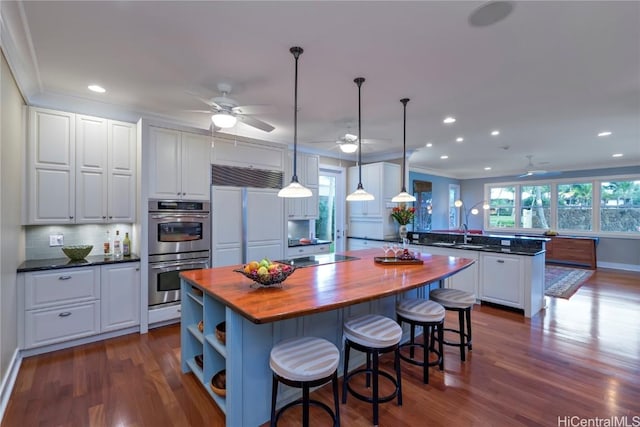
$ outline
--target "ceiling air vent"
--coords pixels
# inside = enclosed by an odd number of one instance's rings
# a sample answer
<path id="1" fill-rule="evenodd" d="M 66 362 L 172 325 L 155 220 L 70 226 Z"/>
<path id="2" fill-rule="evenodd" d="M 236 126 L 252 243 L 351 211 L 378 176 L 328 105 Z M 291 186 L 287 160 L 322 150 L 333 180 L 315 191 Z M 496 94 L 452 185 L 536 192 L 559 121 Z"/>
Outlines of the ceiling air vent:
<path id="1" fill-rule="evenodd" d="M 243 187 L 264 188 L 281 189 L 283 180 L 283 172 L 230 166 L 216 165 L 212 165 L 212 185 L 217 186 L 228 186 Z"/>

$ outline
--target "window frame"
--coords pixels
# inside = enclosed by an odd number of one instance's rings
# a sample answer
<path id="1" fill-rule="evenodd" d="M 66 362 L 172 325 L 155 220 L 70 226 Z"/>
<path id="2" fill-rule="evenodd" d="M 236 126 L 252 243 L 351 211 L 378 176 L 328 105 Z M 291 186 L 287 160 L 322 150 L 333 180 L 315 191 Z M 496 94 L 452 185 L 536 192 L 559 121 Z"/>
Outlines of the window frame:
<path id="1" fill-rule="evenodd" d="M 640 181 L 640 175 L 611 175 L 613 176 L 583 177 L 577 177 L 557 179 L 542 179 L 522 181 L 489 182 L 484 184 L 484 199 L 490 203 L 491 188 L 515 186 L 515 226 L 510 228 L 499 228 L 490 226 L 490 215 L 484 215 L 483 222 L 484 229 L 489 232 L 493 232 L 525 234 L 541 234 L 545 231 L 541 229 L 525 228 L 521 227 L 521 204 L 522 186 L 532 186 L 549 185 L 551 190 L 549 228 L 565 234 L 579 236 L 636 239 L 640 239 L 640 232 L 628 232 L 602 231 L 600 222 L 601 196 L 601 186 L 603 182 L 620 181 Z M 557 193 L 559 184 L 590 183 L 592 187 L 592 230 L 558 230 L 558 198 Z"/>

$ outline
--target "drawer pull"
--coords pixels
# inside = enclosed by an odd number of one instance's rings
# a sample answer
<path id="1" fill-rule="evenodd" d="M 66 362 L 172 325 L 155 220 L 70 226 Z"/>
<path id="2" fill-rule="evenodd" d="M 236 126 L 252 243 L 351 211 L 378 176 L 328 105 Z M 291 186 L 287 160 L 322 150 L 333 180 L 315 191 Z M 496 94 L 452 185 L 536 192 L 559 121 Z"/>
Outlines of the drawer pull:
<path id="1" fill-rule="evenodd" d="M 58 314 L 59 317 L 67 317 L 71 315 L 73 313 L 69 312 L 63 312 Z"/>
<path id="2" fill-rule="evenodd" d="M 503 263 L 506 261 L 499 259 L 495 262 L 499 263 Z"/>
<path id="3" fill-rule="evenodd" d="M 66 276 L 61 276 L 57 279 L 60 280 L 68 280 L 72 278 L 72 276 L 68 275 L 64 275 Z"/>

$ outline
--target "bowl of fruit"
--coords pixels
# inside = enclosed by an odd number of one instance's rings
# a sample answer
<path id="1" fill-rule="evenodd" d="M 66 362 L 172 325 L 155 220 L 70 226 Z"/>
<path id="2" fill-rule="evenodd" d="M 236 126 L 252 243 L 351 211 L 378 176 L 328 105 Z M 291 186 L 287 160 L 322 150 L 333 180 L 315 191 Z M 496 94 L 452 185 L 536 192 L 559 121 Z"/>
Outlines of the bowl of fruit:
<path id="1" fill-rule="evenodd" d="M 242 269 L 234 270 L 234 271 L 242 274 L 246 277 L 263 286 L 273 286 L 281 284 L 283 281 L 295 271 L 295 267 L 290 265 L 272 262 L 266 258 L 265 258 L 260 261 L 252 261 L 244 265 Z"/>

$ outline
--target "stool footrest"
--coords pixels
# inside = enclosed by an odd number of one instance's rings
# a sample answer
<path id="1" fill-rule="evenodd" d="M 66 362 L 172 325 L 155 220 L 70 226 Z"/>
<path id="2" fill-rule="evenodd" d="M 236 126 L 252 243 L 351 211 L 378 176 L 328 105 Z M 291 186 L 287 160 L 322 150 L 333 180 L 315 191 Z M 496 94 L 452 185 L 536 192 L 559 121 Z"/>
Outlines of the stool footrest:
<path id="1" fill-rule="evenodd" d="M 366 396 L 357 392 L 358 391 L 353 390 L 351 386 L 348 381 L 352 377 L 359 374 L 374 374 L 372 369 L 361 368 L 363 369 L 358 369 L 348 374 L 347 378 L 342 380 L 347 381 L 347 388 L 351 393 L 355 397 L 361 400 L 369 403 L 373 403 L 373 397 Z M 387 372 L 378 370 L 378 374 L 390 380 L 396 389 L 393 392 L 386 396 L 378 397 L 378 402 L 381 403 L 387 402 L 393 400 L 397 396 L 398 392 L 398 385 L 396 379 Z"/>
<path id="2" fill-rule="evenodd" d="M 319 407 L 326 411 L 331 417 L 334 425 L 335 425 L 337 421 L 335 415 L 333 411 L 329 406 L 322 402 L 313 399 L 309 399 L 308 404 L 314 406 Z M 279 409 L 276 414 L 275 419 L 276 426 L 279 418 L 280 418 L 281 414 L 291 407 L 304 404 L 304 399 L 301 398 L 287 404 Z"/>
<path id="3" fill-rule="evenodd" d="M 438 356 L 435 361 L 427 362 L 427 366 L 437 366 L 441 365 L 442 361 L 442 356 L 438 350 L 430 347 L 429 352 L 437 355 Z M 412 364 L 419 366 L 424 366 L 425 362 L 416 359 L 406 355 L 400 352 L 400 358 L 405 361 Z M 400 349 L 407 347 L 414 347 L 422 349 L 424 345 L 417 343 L 407 343 L 400 345 Z M 425 354 L 425 359 L 429 358 Z"/>
<path id="4" fill-rule="evenodd" d="M 463 335 L 465 339 L 465 346 L 466 346 L 471 349 L 472 343 L 467 333 L 463 333 Z M 460 347 L 460 343 L 459 341 L 455 342 L 447 341 L 443 339 L 443 344 L 451 346 Z M 446 331 L 453 332 L 459 335 L 460 335 L 460 330 L 458 330 L 450 328 L 445 328 L 442 330 Z"/>

